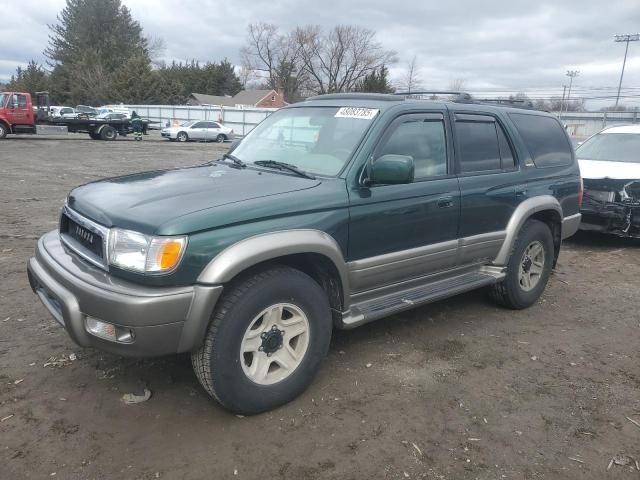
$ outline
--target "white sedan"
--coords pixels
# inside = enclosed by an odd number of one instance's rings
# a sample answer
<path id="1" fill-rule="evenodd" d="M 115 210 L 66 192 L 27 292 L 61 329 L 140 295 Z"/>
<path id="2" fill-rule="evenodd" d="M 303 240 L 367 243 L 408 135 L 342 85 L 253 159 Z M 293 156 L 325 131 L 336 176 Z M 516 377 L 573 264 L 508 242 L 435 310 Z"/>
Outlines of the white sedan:
<path id="1" fill-rule="evenodd" d="M 233 139 L 234 133 L 233 129 L 224 126 L 217 122 L 207 121 L 192 121 L 190 122 L 185 122 L 178 126 L 167 127 L 162 129 L 161 136 L 172 141 L 186 142 L 190 140 L 201 141 L 215 141 L 221 143 L 227 140 Z"/>

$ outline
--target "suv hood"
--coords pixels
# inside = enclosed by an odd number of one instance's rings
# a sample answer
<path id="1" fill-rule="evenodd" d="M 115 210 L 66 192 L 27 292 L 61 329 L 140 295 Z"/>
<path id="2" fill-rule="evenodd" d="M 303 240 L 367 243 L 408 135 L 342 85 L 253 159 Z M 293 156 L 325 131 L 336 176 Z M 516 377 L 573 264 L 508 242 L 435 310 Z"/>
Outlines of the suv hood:
<path id="1" fill-rule="evenodd" d="M 579 163 L 581 176 L 585 179 L 640 179 L 640 163 L 606 161 L 583 159 L 578 159 Z"/>
<path id="2" fill-rule="evenodd" d="M 68 203 L 69 207 L 81 214 L 107 227 L 115 226 L 150 234 L 158 233 L 162 225 L 175 219 L 193 213 L 224 206 L 242 209 L 243 203 L 254 199 L 277 196 L 292 192 L 316 187 L 320 181 L 249 168 L 239 169 L 222 163 L 177 169 L 148 172 L 93 182 L 76 188 L 69 194 Z"/>

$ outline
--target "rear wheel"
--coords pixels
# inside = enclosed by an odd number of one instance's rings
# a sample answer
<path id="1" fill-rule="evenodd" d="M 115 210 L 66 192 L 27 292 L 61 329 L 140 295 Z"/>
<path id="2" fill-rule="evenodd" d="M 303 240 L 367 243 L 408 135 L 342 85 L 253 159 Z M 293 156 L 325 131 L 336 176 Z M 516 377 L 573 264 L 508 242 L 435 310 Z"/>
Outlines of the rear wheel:
<path id="1" fill-rule="evenodd" d="M 90 132 L 89 134 L 92 139 L 95 140 L 99 140 L 101 138 L 100 135 L 94 132 Z"/>
<path id="2" fill-rule="evenodd" d="M 184 142 L 188 141 L 189 138 L 186 132 L 179 132 L 176 137 L 176 140 L 179 142 Z"/>
<path id="3" fill-rule="evenodd" d="M 283 405 L 298 396 L 311 382 L 329 348 L 332 326 L 330 310 L 327 297 L 319 285 L 307 275 L 295 269 L 278 266 L 247 278 L 230 286 L 214 312 L 203 344 L 200 349 L 192 354 L 192 362 L 196 375 L 206 391 L 228 409 L 239 414 L 256 414 Z"/>
<path id="4" fill-rule="evenodd" d="M 100 138 L 103 140 L 111 141 L 116 139 L 117 135 L 117 133 L 116 129 L 108 125 L 103 127 L 100 133 Z"/>
<path id="5" fill-rule="evenodd" d="M 552 232 L 546 224 L 537 220 L 530 219 L 524 224 L 514 246 L 507 268 L 507 275 L 503 281 L 493 286 L 491 296 L 499 303 L 504 306 L 515 309 L 522 309 L 530 306 L 538 300 L 545 288 L 551 272 L 554 261 L 554 246 Z"/>
<path id="6" fill-rule="evenodd" d="M 224 134 L 219 134 L 218 136 L 217 134 L 216 141 L 218 143 L 222 143 L 224 142 L 226 138 Z"/>
<path id="7" fill-rule="evenodd" d="M 8 133 L 8 129 L 6 125 L 2 123 L 0 123 L 0 139 L 4 139 Z"/>

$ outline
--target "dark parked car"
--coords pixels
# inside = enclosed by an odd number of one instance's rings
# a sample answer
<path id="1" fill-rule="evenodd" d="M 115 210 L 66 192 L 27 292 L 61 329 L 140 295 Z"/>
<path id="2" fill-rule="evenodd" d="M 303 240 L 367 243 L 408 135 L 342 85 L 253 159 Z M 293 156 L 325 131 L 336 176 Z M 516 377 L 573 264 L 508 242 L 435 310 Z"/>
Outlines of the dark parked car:
<path id="1" fill-rule="evenodd" d="M 353 328 L 400 311 L 484 286 L 499 304 L 518 310 L 536 303 L 557 260 L 563 238 L 574 234 L 580 221 L 581 181 L 573 150 L 563 127 L 554 116 L 540 112 L 482 104 L 427 101 L 389 95 L 339 94 L 312 98 L 273 113 L 222 158 L 196 167 L 150 172 L 93 182 L 72 190 L 62 211 L 59 229 L 42 236 L 28 265 L 29 279 L 35 293 L 75 342 L 123 355 L 146 356 L 191 352 L 194 369 L 204 389 L 231 411 L 246 414 L 262 412 L 292 400 L 309 385 L 328 349 L 333 328 Z"/>
<path id="2" fill-rule="evenodd" d="M 608 127 L 590 138 L 578 147 L 576 151 L 584 183 L 584 201 L 581 211 L 583 216 L 580 228 L 584 230 L 604 232 L 620 236 L 640 238 L 640 125 Z"/>

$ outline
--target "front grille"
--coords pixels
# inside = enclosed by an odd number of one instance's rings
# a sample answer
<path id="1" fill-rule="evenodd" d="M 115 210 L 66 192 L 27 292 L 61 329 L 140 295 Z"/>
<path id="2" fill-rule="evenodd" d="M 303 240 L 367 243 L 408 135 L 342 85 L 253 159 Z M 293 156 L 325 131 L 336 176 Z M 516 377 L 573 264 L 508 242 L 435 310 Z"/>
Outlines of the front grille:
<path id="1" fill-rule="evenodd" d="M 61 224 L 61 232 L 72 238 L 84 248 L 99 258 L 103 258 L 103 238 L 99 233 L 93 232 L 87 228 L 81 225 L 63 213 Z"/>
<path id="2" fill-rule="evenodd" d="M 108 237 L 108 229 L 80 215 L 66 206 L 63 210 L 60 221 L 60 237 L 64 244 L 70 249 L 86 260 L 103 269 L 107 269 L 106 248 L 106 244 Z"/>

